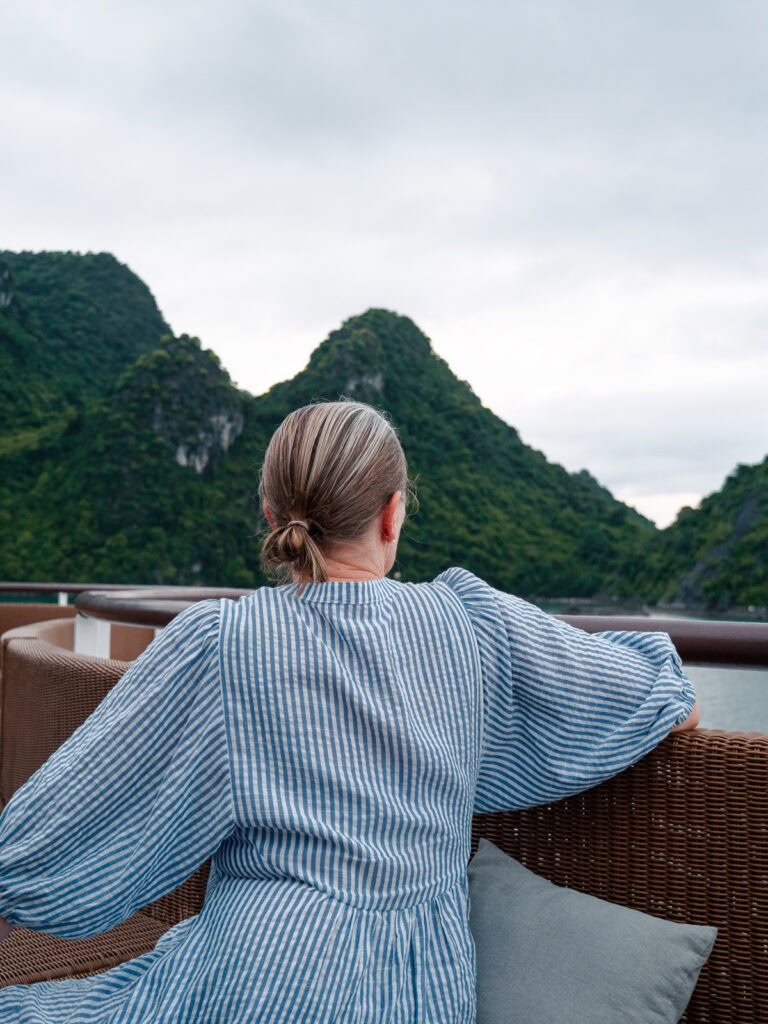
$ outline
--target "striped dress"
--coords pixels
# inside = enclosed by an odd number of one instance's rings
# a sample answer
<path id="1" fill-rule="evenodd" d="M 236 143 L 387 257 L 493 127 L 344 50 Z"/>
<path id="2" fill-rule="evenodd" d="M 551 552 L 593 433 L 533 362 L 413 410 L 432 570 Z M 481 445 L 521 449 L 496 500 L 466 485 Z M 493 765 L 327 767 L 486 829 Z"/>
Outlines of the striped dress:
<path id="1" fill-rule="evenodd" d="M 617 631 L 588 634 L 489 584 L 463 568 L 453 566 L 428 583 L 402 583 L 389 578 L 311 584 L 298 596 L 295 584 L 261 588 L 239 600 L 203 600 L 176 617 L 147 648 L 89 717 L 12 798 L 0 817 L 0 915 L 15 924 L 65 937 L 83 937 L 106 931 L 180 884 L 209 856 L 212 863 L 203 909 L 167 930 L 153 950 L 98 975 L 0 988 L 0 1022 L 153 1022 L 296 1024 L 471 1024 L 475 1019 L 475 950 L 468 922 L 467 868 L 472 813 L 537 805 L 592 787 L 642 757 L 693 710 L 695 692 L 667 633 Z"/>

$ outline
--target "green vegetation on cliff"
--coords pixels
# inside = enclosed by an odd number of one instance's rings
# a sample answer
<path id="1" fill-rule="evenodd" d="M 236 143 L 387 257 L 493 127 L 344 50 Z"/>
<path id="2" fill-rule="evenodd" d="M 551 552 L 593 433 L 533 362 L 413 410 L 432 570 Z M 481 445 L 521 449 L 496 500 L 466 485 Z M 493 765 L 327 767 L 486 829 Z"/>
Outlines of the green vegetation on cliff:
<path id="1" fill-rule="evenodd" d="M 280 383 L 250 403 L 243 437 L 221 469 L 228 493 L 241 493 L 255 481 L 255 470 L 272 432 L 289 411 L 311 401 L 349 396 L 387 410 L 399 431 L 419 497 L 419 510 L 401 534 L 396 568 L 408 580 L 428 579 L 450 564 L 461 564 L 504 589 L 525 593 L 589 595 L 604 589 L 613 590 L 612 569 L 621 553 L 656 528 L 598 486 L 588 474 L 570 474 L 521 441 L 516 430 L 484 407 L 466 382 L 458 379 L 411 319 L 378 308 L 347 320 L 314 351 L 306 368 L 290 381 Z"/>
<path id="2" fill-rule="evenodd" d="M 642 557 L 620 568 L 631 587 L 650 601 L 685 607 L 696 607 L 722 611 L 732 607 L 768 607 L 768 456 L 761 463 L 751 466 L 740 463 L 727 478 L 721 489 L 703 498 L 698 508 L 683 507 L 674 523 L 653 537 Z"/>
<path id="3" fill-rule="evenodd" d="M 168 329 L 147 286 L 133 273 L 109 254 L 40 253 L 0 251 L 0 434 L 41 425 L 56 416 L 81 406 L 84 399 L 109 387 L 123 369 L 132 363 L 141 353 L 153 349 Z"/>
<path id="4" fill-rule="evenodd" d="M 245 570 L 236 544 L 241 528 L 253 511 L 244 500 L 233 524 L 232 499 L 216 480 L 217 464 L 242 429 L 246 396 L 234 388 L 214 353 L 202 351 L 198 339 L 166 336 L 156 350 L 139 358 L 104 397 L 89 400 L 86 408 L 14 455 L 9 455 L 1 462 L 7 484 L 0 494 L 0 543 L 3 577 L 161 583 L 222 581 L 232 579 L 232 585 L 250 585 L 254 576 Z"/>
<path id="5" fill-rule="evenodd" d="M 483 407 L 466 383 L 457 379 L 411 320 L 381 309 L 351 318 L 316 349 L 304 371 L 257 398 L 236 390 L 212 353 L 202 350 L 197 339 L 165 337 L 157 348 L 140 356 L 103 397 L 90 399 L 82 411 L 16 437 L 16 447 L 7 444 L 3 470 L 8 485 L 0 499 L 0 538 L 5 578 L 21 577 L 253 585 L 263 582 L 258 563 L 260 533 L 266 525 L 257 501 L 258 471 L 269 437 L 285 415 L 300 404 L 347 395 L 387 409 L 400 432 L 419 495 L 419 509 L 402 534 L 397 569 L 403 579 L 425 579 L 451 564 L 464 564 L 505 589 L 527 592 L 588 594 L 607 586 L 617 556 L 653 527 L 606 492 L 587 474 L 572 475 L 520 441 L 517 432 Z"/>

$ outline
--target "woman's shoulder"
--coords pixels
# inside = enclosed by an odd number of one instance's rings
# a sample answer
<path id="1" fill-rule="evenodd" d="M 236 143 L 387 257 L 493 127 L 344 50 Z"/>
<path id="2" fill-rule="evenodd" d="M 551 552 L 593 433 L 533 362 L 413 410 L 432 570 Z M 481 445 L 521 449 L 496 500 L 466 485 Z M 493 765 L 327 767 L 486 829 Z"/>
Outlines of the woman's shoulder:
<path id="1" fill-rule="evenodd" d="M 451 593 L 453 602 L 459 602 L 475 626 L 480 623 L 498 625 L 503 618 L 501 605 L 505 599 L 518 600 L 512 595 L 508 595 L 494 587 L 480 576 L 470 570 L 460 566 L 451 566 L 433 579 L 432 583 L 445 589 Z"/>
<path id="2" fill-rule="evenodd" d="M 460 566 L 452 566 L 444 570 L 433 579 L 431 583 L 442 583 L 456 590 L 460 590 L 470 588 L 481 589 L 489 586 L 483 579 L 467 569 Z"/>
<path id="3" fill-rule="evenodd" d="M 184 638 L 186 642 L 193 636 L 201 640 L 218 631 L 219 627 L 221 599 L 207 598 L 189 605 L 176 615 L 161 632 L 167 640 Z"/>
<path id="4" fill-rule="evenodd" d="M 402 581 L 398 578 L 387 577 L 365 582 L 368 586 L 364 587 L 358 582 L 347 588 L 345 582 L 308 585 L 306 595 L 307 603 L 340 604 L 346 605 L 374 601 L 385 605 L 398 594 L 408 602 L 415 599 L 420 605 L 419 593 L 425 598 L 430 592 L 434 595 L 436 589 L 449 599 L 478 609 L 494 607 L 498 599 L 504 595 L 475 573 L 461 566 L 455 565 L 443 570 L 430 580 L 418 582 Z M 205 605 L 209 608 L 201 611 L 201 615 L 220 617 L 224 631 L 236 622 L 245 623 L 262 614 L 283 616 L 286 602 L 292 604 L 294 585 L 264 585 L 239 598 L 224 598 L 199 602 L 198 607 Z"/>
<path id="5" fill-rule="evenodd" d="M 452 566 L 440 573 L 432 582 L 441 585 L 451 592 L 454 600 L 459 602 L 471 620 L 475 629 L 495 637 L 519 626 L 526 621 L 541 618 L 545 614 L 538 606 L 515 594 L 495 587 L 480 576 L 470 570 L 460 566 Z"/>
<path id="6" fill-rule="evenodd" d="M 459 566 L 452 566 L 442 572 L 432 580 L 433 584 L 444 585 L 456 594 L 464 602 L 473 603 L 480 602 L 485 604 L 492 603 L 500 593 L 481 577 L 466 568 Z"/>

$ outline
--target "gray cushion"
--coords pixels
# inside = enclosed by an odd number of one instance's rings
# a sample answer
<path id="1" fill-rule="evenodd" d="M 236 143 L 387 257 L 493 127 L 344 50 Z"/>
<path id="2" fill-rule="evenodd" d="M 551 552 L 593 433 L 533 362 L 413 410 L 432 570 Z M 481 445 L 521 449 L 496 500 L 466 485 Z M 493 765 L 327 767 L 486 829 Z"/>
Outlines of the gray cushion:
<path id="1" fill-rule="evenodd" d="M 716 938 L 717 928 L 668 921 L 554 884 L 532 872 L 488 840 L 480 838 L 477 852 L 469 863 L 470 925 L 476 948 L 477 972 L 477 1024 L 676 1024 L 683 1013 Z"/>

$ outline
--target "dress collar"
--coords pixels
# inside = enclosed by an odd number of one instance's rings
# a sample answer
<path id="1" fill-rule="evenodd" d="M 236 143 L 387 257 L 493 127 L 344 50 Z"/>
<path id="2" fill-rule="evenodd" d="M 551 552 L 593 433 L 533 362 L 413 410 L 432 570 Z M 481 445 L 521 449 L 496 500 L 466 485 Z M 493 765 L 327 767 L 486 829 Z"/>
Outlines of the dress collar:
<path id="1" fill-rule="evenodd" d="M 361 580 L 314 582 L 306 583 L 302 594 L 296 594 L 298 583 L 293 582 L 277 586 L 275 589 L 296 600 L 322 603 L 329 602 L 344 604 L 351 604 L 365 602 L 381 602 L 399 586 L 398 582 L 386 577 Z"/>

